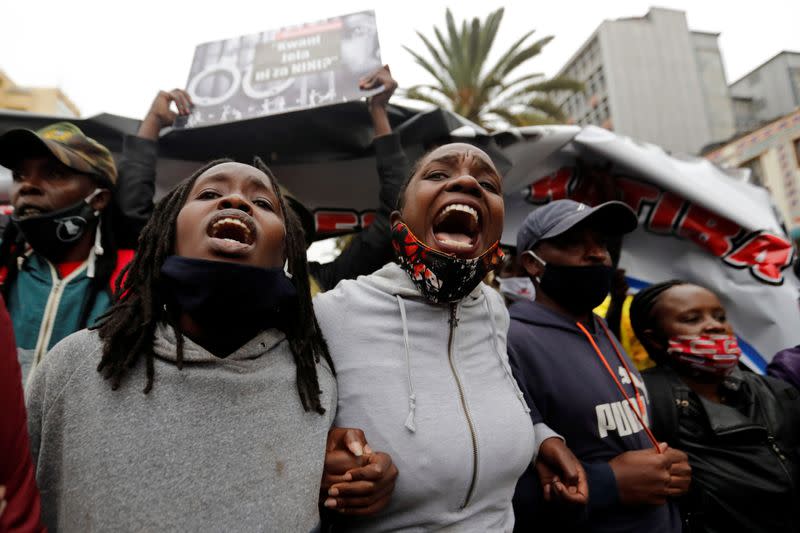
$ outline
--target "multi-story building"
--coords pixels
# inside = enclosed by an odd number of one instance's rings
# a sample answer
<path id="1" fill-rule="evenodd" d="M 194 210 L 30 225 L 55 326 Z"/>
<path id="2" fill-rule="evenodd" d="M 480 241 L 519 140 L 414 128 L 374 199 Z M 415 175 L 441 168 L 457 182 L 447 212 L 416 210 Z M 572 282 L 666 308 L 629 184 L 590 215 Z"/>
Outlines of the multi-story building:
<path id="1" fill-rule="evenodd" d="M 771 193 L 777 208 L 795 240 L 800 239 L 800 108 L 793 112 L 718 147 L 704 156 L 717 164 L 728 167 L 748 168 L 750 172 L 749 182 L 768 188 Z"/>
<path id="2" fill-rule="evenodd" d="M 0 109 L 5 109 L 57 116 L 76 118 L 81 115 L 77 107 L 59 88 L 38 88 L 17 86 L 4 72 L 0 71 Z"/>
<path id="3" fill-rule="evenodd" d="M 567 76 L 585 82 L 585 90 L 581 93 L 560 95 L 558 102 L 573 122 L 580 125 L 595 124 L 638 139 L 654 143 L 674 152 L 697 153 L 704 146 L 716 140 L 727 139 L 734 133 L 734 115 L 716 34 L 689 30 L 685 12 L 652 7 L 645 16 L 604 21 L 560 71 L 558 75 Z"/>
<path id="4" fill-rule="evenodd" d="M 766 122 L 787 114 L 800 106 L 800 52 L 782 51 L 729 86 L 734 103 L 734 110 L 737 131 L 748 131 Z"/>

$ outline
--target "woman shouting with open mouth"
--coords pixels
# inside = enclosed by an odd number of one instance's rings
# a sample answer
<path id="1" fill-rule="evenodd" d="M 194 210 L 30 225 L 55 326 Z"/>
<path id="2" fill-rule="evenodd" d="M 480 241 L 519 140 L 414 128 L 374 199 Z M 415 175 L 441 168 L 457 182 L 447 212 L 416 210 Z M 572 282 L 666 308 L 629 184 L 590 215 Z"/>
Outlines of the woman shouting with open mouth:
<path id="1" fill-rule="evenodd" d="M 336 406 L 336 385 L 328 352 L 313 314 L 302 231 L 296 218 L 287 210 L 272 174 L 258 159 L 254 166 L 227 161 L 209 163 L 162 198 L 140 237 L 139 248 L 122 281 L 120 299 L 104 317 L 96 331 L 80 331 L 57 344 L 35 371 L 27 396 L 32 449 L 42 498 L 43 520 L 48 529 L 73 531 L 104 530 L 310 531 L 318 522 L 318 500 L 328 434 Z"/>
<path id="2" fill-rule="evenodd" d="M 390 454 L 401 471 L 389 506 L 375 516 L 343 519 L 344 529 L 371 531 L 421 531 L 449 528 L 454 531 L 512 531 L 514 520 L 511 502 L 517 480 L 537 456 L 555 470 L 562 480 L 549 484 L 547 491 L 574 503 L 585 503 L 587 492 L 582 469 L 564 444 L 529 408 L 511 373 L 505 348 L 509 319 L 501 297 L 481 281 L 503 256 L 498 247 L 504 216 L 501 178 L 489 157 L 475 146 L 451 143 L 424 155 L 401 193 L 397 211 L 392 214 L 393 241 L 399 264 L 390 263 L 372 275 L 345 282 L 314 299 L 315 309 L 337 370 L 339 392 L 336 425 L 362 428 L 373 446 Z M 350 492 L 333 484 L 326 506 L 336 508 L 336 497 Z"/>

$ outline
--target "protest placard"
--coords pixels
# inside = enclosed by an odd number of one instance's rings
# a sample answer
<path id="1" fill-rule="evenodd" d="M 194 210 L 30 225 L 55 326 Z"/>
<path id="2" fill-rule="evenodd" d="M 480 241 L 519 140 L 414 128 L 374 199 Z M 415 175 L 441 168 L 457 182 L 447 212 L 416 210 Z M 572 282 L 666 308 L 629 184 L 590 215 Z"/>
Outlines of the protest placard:
<path id="1" fill-rule="evenodd" d="M 201 44 L 196 48 L 187 86 L 195 106 L 190 116 L 181 118 L 176 127 L 196 127 L 281 113 L 356 100 L 381 90 L 363 91 L 359 89 L 359 79 L 379 68 L 381 64 L 376 22 L 374 11 L 364 11 L 316 22 Z"/>

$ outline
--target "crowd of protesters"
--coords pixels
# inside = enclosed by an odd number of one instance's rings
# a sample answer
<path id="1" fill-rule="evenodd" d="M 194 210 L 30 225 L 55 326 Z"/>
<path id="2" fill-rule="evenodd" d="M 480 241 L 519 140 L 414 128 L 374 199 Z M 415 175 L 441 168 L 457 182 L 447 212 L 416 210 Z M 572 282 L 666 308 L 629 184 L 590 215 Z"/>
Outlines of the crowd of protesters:
<path id="1" fill-rule="evenodd" d="M 332 263 L 308 262 L 305 250 L 316 237 L 313 216 L 260 159 L 210 161 L 154 203 L 159 132 L 193 108 L 188 93 L 178 89 L 158 94 L 135 136 L 125 137 L 118 167 L 108 149 L 65 121 L 36 131 L 12 130 L 0 136 L 0 164 L 12 170 L 12 214 L 0 240 L 0 450 L 0 531 L 186 530 L 357 531 L 800 532 L 800 349 L 791 347 L 776 356 L 766 377 L 740 366 L 738 341 L 717 295 L 687 280 L 665 280 L 631 295 L 618 264 L 624 235 L 638 228 L 637 216 L 625 203 L 612 201 L 593 206 L 561 199 L 532 211 L 519 228 L 515 249 L 501 249 L 504 220 L 503 180 L 489 155 L 473 144 L 436 145 L 411 167 L 385 111 L 397 85 L 386 66 L 362 81 L 362 88 L 385 87 L 368 101 L 380 187 L 376 218 Z"/>

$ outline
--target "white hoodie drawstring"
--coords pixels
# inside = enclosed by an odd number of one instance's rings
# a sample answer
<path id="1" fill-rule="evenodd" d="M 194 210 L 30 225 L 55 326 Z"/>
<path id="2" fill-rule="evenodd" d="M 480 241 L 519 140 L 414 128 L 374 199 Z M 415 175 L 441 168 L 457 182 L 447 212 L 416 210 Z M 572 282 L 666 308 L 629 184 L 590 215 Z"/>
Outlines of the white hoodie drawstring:
<path id="1" fill-rule="evenodd" d="M 409 402 L 409 412 L 404 426 L 411 432 L 416 432 L 415 419 L 416 397 L 413 383 L 410 358 L 410 353 L 408 329 L 405 306 L 402 298 L 398 295 L 396 295 L 400 310 L 401 317 L 406 358 L 407 370 L 407 376 L 409 392 L 408 400 Z"/>
<path id="2" fill-rule="evenodd" d="M 95 269 L 96 257 L 104 255 L 104 250 L 101 244 L 101 220 L 98 220 L 98 224 L 96 229 L 95 240 L 88 259 L 87 274 L 87 278 L 95 278 Z"/>
<path id="3" fill-rule="evenodd" d="M 490 302 L 489 295 L 485 292 L 490 289 L 482 287 L 484 294 L 484 300 L 487 311 L 489 315 L 492 332 L 492 346 L 498 359 L 513 387 L 517 396 L 521 403 L 526 413 L 530 413 L 530 409 L 518 384 L 511 371 L 507 358 L 507 353 L 505 360 L 503 357 L 497 347 L 497 329 Z"/>

